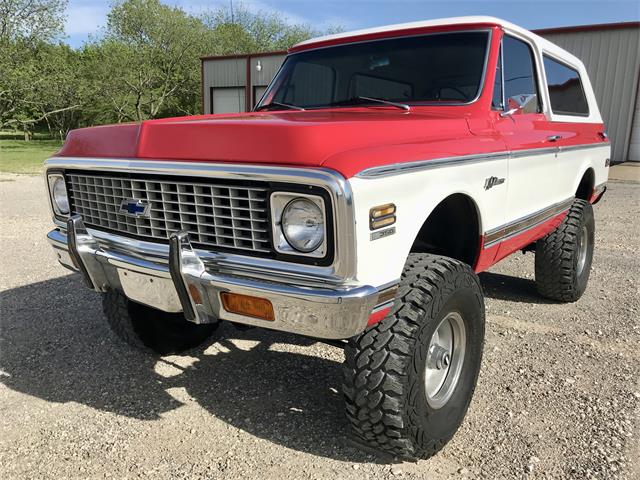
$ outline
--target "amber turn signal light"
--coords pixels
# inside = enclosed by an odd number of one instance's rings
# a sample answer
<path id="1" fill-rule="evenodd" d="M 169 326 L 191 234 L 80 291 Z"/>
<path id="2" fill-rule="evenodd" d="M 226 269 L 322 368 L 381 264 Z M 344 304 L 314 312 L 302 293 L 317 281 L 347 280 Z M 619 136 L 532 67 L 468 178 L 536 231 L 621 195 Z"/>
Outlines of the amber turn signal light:
<path id="1" fill-rule="evenodd" d="M 275 317 L 272 303 L 267 299 L 256 297 L 232 293 L 224 292 L 221 295 L 222 304 L 224 308 L 228 312 L 274 322 Z"/>
<path id="2" fill-rule="evenodd" d="M 370 230 L 374 230 L 382 228 L 388 226 L 393 225 L 396 221 L 396 208 L 395 204 L 391 203 L 370 208 Z"/>
<path id="3" fill-rule="evenodd" d="M 195 304 L 199 305 L 203 305 L 202 297 L 200 293 L 200 292 L 196 286 L 192 284 L 188 284 L 188 289 L 189 293 Z"/>

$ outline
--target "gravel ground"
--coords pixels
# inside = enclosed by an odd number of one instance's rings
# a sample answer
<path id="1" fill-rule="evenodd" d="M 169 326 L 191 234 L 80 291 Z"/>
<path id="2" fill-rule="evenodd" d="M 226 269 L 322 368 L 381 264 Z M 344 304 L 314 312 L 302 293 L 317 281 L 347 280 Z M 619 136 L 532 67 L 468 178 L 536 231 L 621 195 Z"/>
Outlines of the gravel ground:
<path id="1" fill-rule="evenodd" d="M 102 318 L 98 295 L 85 289 L 78 278 L 57 265 L 44 238 L 50 224 L 41 177 L 0 175 L 1 294 L 0 383 L 0 469 L 3 478 L 340 478 L 603 478 L 640 479 L 640 293 L 640 183 L 611 183 L 603 201 L 596 206 L 597 244 L 589 288 L 579 303 L 565 305 L 549 303 L 534 293 L 532 254 L 515 255 L 481 276 L 487 299 L 488 325 L 486 347 L 478 388 L 464 424 L 452 442 L 432 460 L 406 464 L 359 451 L 349 443 L 340 393 L 342 350 L 284 334 L 258 330 L 240 331 L 229 325 L 222 328 L 220 340 L 186 356 L 171 356 L 156 360 L 130 350 L 112 336 Z"/>

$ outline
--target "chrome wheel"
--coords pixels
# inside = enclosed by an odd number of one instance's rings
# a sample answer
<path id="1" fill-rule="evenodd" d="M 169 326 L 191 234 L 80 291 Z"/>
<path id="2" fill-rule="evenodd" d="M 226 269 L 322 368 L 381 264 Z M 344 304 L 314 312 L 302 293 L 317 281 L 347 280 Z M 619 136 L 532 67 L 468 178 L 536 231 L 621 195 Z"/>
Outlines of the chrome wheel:
<path id="1" fill-rule="evenodd" d="M 578 254 L 577 273 L 579 276 L 582 272 L 586 263 L 588 248 L 588 231 L 586 225 L 582 227 L 582 228 L 579 240 L 578 249 Z"/>
<path id="2" fill-rule="evenodd" d="M 440 323 L 433 334 L 429 344 L 425 373 L 425 391 L 428 403 L 432 408 L 437 409 L 445 405 L 453 393 L 457 385 L 465 358 L 466 342 L 466 329 L 461 315 L 457 312 L 450 312 Z"/>

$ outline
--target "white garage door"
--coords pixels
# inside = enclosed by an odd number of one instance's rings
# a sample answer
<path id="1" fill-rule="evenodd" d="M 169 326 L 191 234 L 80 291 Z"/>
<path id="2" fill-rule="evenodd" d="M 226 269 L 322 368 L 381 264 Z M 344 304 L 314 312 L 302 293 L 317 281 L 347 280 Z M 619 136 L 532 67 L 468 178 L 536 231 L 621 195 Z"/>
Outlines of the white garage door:
<path id="1" fill-rule="evenodd" d="M 637 93 L 634 117 L 632 123 L 632 128 L 629 148 L 628 161 L 636 161 L 640 162 L 640 87 Z"/>
<path id="2" fill-rule="evenodd" d="M 245 111 L 245 88 L 211 88 L 211 110 L 213 114 L 226 113 L 236 113 Z"/>

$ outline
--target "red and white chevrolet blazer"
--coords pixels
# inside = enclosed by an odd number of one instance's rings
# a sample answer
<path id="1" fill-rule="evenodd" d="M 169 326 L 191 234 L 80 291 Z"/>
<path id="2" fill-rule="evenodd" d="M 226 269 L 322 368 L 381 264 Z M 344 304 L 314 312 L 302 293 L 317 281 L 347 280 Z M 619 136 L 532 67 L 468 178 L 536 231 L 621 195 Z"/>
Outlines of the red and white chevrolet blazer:
<path id="1" fill-rule="evenodd" d="M 71 132 L 60 152 L 46 163 L 46 176 L 56 228 L 47 235 L 62 265 L 80 272 L 88 287 L 103 294 L 104 316 L 115 333 L 131 345 L 155 353 L 179 352 L 204 342 L 222 321 L 297 333 L 345 347 L 344 398 L 356 441 L 407 458 L 425 458 L 437 452 L 456 432 L 469 405 L 481 364 L 485 319 L 483 295 L 477 274 L 517 250 L 534 251 L 536 282 L 540 294 L 557 301 L 576 301 L 585 290 L 593 255 L 594 221 L 592 206 L 604 193 L 611 150 L 584 63 L 559 47 L 511 23 L 488 17 L 464 17 L 406 24 L 315 38 L 292 47 L 283 65 L 253 112 L 185 117 L 82 129 Z"/>

